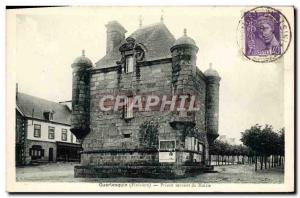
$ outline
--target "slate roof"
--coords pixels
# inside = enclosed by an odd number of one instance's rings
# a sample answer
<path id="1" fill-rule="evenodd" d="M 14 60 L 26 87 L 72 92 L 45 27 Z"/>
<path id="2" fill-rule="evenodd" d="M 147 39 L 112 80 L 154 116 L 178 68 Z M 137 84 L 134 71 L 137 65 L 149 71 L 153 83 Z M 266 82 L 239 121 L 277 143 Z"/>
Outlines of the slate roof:
<path id="1" fill-rule="evenodd" d="M 165 24 L 160 22 L 161 23 L 157 23 L 139 28 L 129 36 L 135 39 L 137 44 L 138 43 L 142 44 L 145 48 L 145 60 L 148 61 L 167 58 L 171 58 L 171 54 L 170 49 L 173 45 L 175 41 L 175 39 L 168 29 Z M 116 66 L 116 61 L 119 61 L 121 59 L 121 55 L 119 51 L 120 46 L 125 43 L 125 39 L 120 45 L 115 47 L 110 53 L 106 55 L 97 62 L 96 63 L 96 68 L 108 68 L 106 67 Z"/>
<path id="2" fill-rule="evenodd" d="M 65 105 L 60 104 L 52 101 L 47 100 L 33 96 L 18 92 L 17 98 L 16 102 L 19 109 L 21 110 L 25 117 L 34 118 L 46 121 L 44 117 L 44 112 L 47 111 L 54 111 L 53 118 L 52 122 L 54 122 L 71 125 L 71 112 L 69 108 Z"/>

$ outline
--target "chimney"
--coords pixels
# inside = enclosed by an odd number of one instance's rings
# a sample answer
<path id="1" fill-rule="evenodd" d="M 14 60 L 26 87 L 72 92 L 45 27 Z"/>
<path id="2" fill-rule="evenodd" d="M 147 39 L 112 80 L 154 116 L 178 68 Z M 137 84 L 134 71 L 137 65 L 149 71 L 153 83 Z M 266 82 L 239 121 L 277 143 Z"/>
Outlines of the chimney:
<path id="1" fill-rule="evenodd" d="M 125 34 L 127 31 L 119 22 L 115 21 L 111 21 L 106 25 L 107 31 L 107 39 L 106 50 L 106 54 L 110 53 L 113 49 L 121 43 L 125 38 Z"/>

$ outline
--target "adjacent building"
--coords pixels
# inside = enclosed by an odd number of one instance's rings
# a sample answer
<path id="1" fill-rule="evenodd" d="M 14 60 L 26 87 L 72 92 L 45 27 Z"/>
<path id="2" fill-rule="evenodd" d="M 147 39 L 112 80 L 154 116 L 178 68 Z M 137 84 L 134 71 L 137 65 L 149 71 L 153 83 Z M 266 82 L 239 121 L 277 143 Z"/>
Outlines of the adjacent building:
<path id="1" fill-rule="evenodd" d="M 66 161 L 80 161 L 80 155 L 81 145 L 76 137 L 70 132 L 71 116 L 71 110 L 65 102 L 61 104 L 25 94 L 23 93 L 17 92 L 16 97 L 16 165 L 24 165 L 47 162 Z"/>
<path id="2" fill-rule="evenodd" d="M 75 177 L 98 177 L 121 176 L 148 177 L 163 177 L 167 178 L 182 177 L 198 173 L 211 168 L 208 164 L 209 145 L 218 137 L 219 87 L 220 77 L 217 71 L 211 67 L 203 73 L 196 65 L 198 47 L 193 39 L 188 36 L 185 29 L 182 37 L 175 39 L 167 27 L 163 22 L 141 27 L 127 37 L 125 36 L 126 30 L 119 22 L 113 21 L 106 24 L 107 34 L 106 55 L 94 64 L 86 57 L 84 53 L 73 62 L 72 115 L 71 130 L 82 142 L 81 165 L 75 167 Z M 196 96 L 196 101 L 200 108 L 199 111 L 184 112 L 172 111 L 163 111 L 156 109 L 150 111 L 130 110 L 127 103 L 116 111 L 102 111 L 99 107 L 99 101 L 105 95 L 126 95 L 129 99 L 138 95 L 143 96 L 156 95 L 161 96 L 165 95 L 170 96 L 179 95 Z"/>
<path id="3" fill-rule="evenodd" d="M 218 137 L 218 141 L 219 140 L 223 142 L 227 143 L 231 145 L 237 145 L 236 140 L 235 138 L 229 138 L 225 135 L 221 135 Z"/>

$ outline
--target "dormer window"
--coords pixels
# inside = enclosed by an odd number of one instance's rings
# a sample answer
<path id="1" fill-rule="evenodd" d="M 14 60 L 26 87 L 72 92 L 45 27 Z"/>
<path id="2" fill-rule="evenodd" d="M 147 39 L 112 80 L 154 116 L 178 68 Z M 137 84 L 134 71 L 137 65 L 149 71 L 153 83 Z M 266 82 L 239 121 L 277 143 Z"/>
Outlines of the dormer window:
<path id="1" fill-rule="evenodd" d="M 46 111 L 43 113 L 45 120 L 52 121 L 53 120 L 53 116 L 54 112 L 52 111 Z"/>
<path id="2" fill-rule="evenodd" d="M 136 71 L 136 75 L 139 76 L 139 72 L 138 65 L 137 63 L 143 61 L 144 59 L 145 52 L 144 49 L 140 43 L 136 43 L 134 38 L 128 37 L 126 40 L 126 41 L 119 49 L 120 52 L 122 57 L 121 60 L 116 62 L 119 67 L 119 71 L 120 75 L 123 71 L 127 74 Z"/>
<path id="3" fill-rule="evenodd" d="M 127 56 L 126 58 L 125 71 L 126 73 L 130 73 L 133 72 L 134 68 L 134 58 L 131 54 L 131 56 Z"/>

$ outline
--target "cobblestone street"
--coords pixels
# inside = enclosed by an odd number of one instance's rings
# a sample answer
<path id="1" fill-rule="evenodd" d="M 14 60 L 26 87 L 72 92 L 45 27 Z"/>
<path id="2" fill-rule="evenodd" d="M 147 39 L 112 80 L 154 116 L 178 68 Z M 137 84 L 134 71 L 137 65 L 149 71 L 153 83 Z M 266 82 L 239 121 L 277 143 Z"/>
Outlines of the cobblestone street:
<path id="1" fill-rule="evenodd" d="M 186 178 L 173 180 L 153 179 L 147 178 L 127 178 L 123 177 L 117 178 L 74 178 L 74 166 L 77 164 L 71 163 L 55 163 L 51 164 L 48 164 L 36 166 L 18 167 L 16 171 L 16 177 L 17 181 L 42 182 L 159 182 L 157 183 L 166 182 L 184 182 L 211 183 L 283 183 L 284 179 L 283 168 L 275 168 L 254 172 L 254 165 L 251 166 L 247 165 L 238 165 L 216 166 L 215 169 L 218 173 L 206 173 L 193 177 Z"/>

